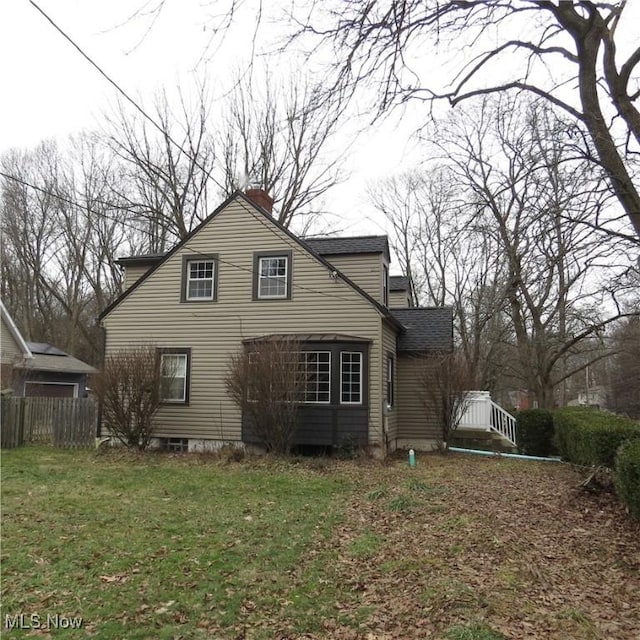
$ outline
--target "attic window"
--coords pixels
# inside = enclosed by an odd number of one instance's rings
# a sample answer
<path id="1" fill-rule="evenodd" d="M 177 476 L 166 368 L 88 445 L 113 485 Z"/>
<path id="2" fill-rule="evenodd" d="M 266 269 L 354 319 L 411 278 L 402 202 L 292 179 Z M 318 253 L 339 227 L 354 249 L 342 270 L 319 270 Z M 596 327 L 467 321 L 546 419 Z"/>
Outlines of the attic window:
<path id="1" fill-rule="evenodd" d="M 217 289 L 216 285 L 217 277 L 217 255 L 200 255 L 197 257 L 186 257 L 183 259 L 182 282 L 182 294 L 181 298 L 182 302 L 206 302 L 215 301 L 217 296 Z"/>
<path id="2" fill-rule="evenodd" d="M 254 300 L 281 299 L 291 299 L 291 251 L 254 253 L 254 281 L 253 294 Z"/>

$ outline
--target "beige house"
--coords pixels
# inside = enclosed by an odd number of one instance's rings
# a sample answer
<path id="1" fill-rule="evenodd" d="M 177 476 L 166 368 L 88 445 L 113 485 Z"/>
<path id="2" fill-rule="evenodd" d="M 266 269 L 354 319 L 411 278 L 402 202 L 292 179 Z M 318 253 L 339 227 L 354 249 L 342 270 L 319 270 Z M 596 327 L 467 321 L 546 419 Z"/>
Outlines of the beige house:
<path id="1" fill-rule="evenodd" d="M 225 384 L 230 358 L 253 341 L 274 336 L 293 336 L 301 343 L 310 376 L 298 417 L 297 444 L 337 446 L 345 439 L 356 439 L 360 444 L 374 448 L 406 446 L 428 447 L 439 437 L 437 422 L 428 416 L 416 391 L 416 355 L 452 347 L 452 314 L 450 308 L 412 308 L 407 278 L 389 277 L 390 255 L 386 236 L 310 239 L 298 238 L 270 216 L 271 199 L 261 190 L 233 194 L 181 242 L 166 254 L 121 258 L 120 263 L 125 269 L 125 292 L 100 315 L 106 334 L 106 354 L 145 343 L 157 346 L 162 359 L 170 361 L 176 373 L 168 396 L 159 413 L 156 435 L 164 446 L 194 450 L 218 447 L 222 444 L 255 442 L 242 414 L 226 393 Z"/>

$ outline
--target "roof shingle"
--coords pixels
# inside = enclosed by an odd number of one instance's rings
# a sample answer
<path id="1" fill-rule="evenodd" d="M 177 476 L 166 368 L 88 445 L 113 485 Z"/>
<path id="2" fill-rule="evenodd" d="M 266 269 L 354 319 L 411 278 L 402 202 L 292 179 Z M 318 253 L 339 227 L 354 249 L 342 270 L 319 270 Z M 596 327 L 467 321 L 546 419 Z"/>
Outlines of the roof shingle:
<path id="1" fill-rule="evenodd" d="M 383 253 L 389 261 L 389 248 L 387 236 L 354 236 L 356 237 L 302 238 L 303 242 L 307 244 L 312 250 L 322 256 L 366 253 Z"/>
<path id="2" fill-rule="evenodd" d="M 410 287 L 409 278 L 403 275 L 401 276 L 390 276 L 389 280 L 390 286 L 390 291 L 409 291 Z"/>
<path id="3" fill-rule="evenodd" d="M 391 312 L 394 317 L 403 324 L 407 330 L 399 335 L 398 349 L 401 352 L 418 352 L 438 350 L 451 350 L 453 346 L 453 310 L 448 307 L 432 307 L 428 308 L 414 308 L 392 309 Z"/>

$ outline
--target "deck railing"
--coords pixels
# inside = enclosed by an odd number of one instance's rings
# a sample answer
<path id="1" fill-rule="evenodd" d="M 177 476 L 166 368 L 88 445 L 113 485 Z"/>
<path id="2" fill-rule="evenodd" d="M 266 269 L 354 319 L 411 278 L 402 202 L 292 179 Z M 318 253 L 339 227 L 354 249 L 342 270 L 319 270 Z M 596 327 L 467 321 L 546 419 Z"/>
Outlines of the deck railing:
<path id="1" fill-rule="evenodd" d="M 466 397 L 463 414 L 458 424 L 458 428 L 494 431 L 498 433 L 515 446 L 516 442 L 516 419 L 501 407 L 491 400 L 490 393 L 485 391 L 468 391 Z"/>
<path id="2" fill-rule="evenodd" d="M 515 417 L 491 400 L 490 401 L 490 423 L 491 429 L 499 433 L 516 447 L 516 421 Z"/>

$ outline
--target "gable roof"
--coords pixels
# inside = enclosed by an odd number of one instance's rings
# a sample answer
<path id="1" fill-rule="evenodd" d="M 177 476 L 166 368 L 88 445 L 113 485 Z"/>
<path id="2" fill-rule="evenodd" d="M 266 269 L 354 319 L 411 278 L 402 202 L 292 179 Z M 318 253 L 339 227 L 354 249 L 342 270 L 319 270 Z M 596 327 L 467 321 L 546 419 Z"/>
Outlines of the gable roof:
<path id="1" fill-rule="evenodd" d="M 25 358 L 29 359 L 33 358 L 33 355 L 11 316 L 2 301 L 0 301 L 0 316 L 5 325 L 21 351 L 24 357 Z"/>
<path id="2" fill-rule="evenodd" d="M 405 327 L 405 331 L 400 335 L 398 343 L 398 352 L 416 352 L 444 350 L 448 351 L 453 348 L 453 309 L 449 307 L 434 307 L 422 308 L 417 307 L 413 308 L 392 309 L 392 313 L 401 324 Z"/>
<path id="3" fill-rule="evenodd" d="M 97 369 L 48 343 L 42 343 L 26 342 L 33 354 L 33 358 L 27 362 L 17 366 L 16 368 L 43 371 L 85 374 L 96 373 Z"/>
<path id="4" fill-rule="evenodd" d="M 410 291 L 410 282 L 408 276 L 401 275 L 403 276 L 389 276 L 390 291 Z"/>
<path id="5" fill-rule="evenodd" d="M 170 257 L 181 248 L 196 234 L 231 203 L 238 198 L 251 207 L 292 240 L 295 244 L 303 249 L 330 270 L 338 273 L 339 278 L 349 285 L 381 313 L 383 317 L 387 320 L 398 330 L 403 330 L 402 324 L 394 317 L 388 309 L 335 267 L 303 240 L 299 238 L 275 219 L 272 215 L 240 191 L 236 191 L 222 203 L 203 221 L 154 264 L 157 255 L 143 256 L 147 261 L 151 260 L 152 267 L 129 288 L 125 291 L 99 314 L 98 319 L 101 320 L 142 284 Z"/>
<path id="6" fill-rule="evenodd" d="M 389 262 L 390 259 L 388 240 L 387 236 L 355 236 L 351 237 L 304 238 L 300 239 L 310 247 L 317 253 L 324 256 L 332 255 L 355 254 L 372 254 L 383 253 Z"/>

